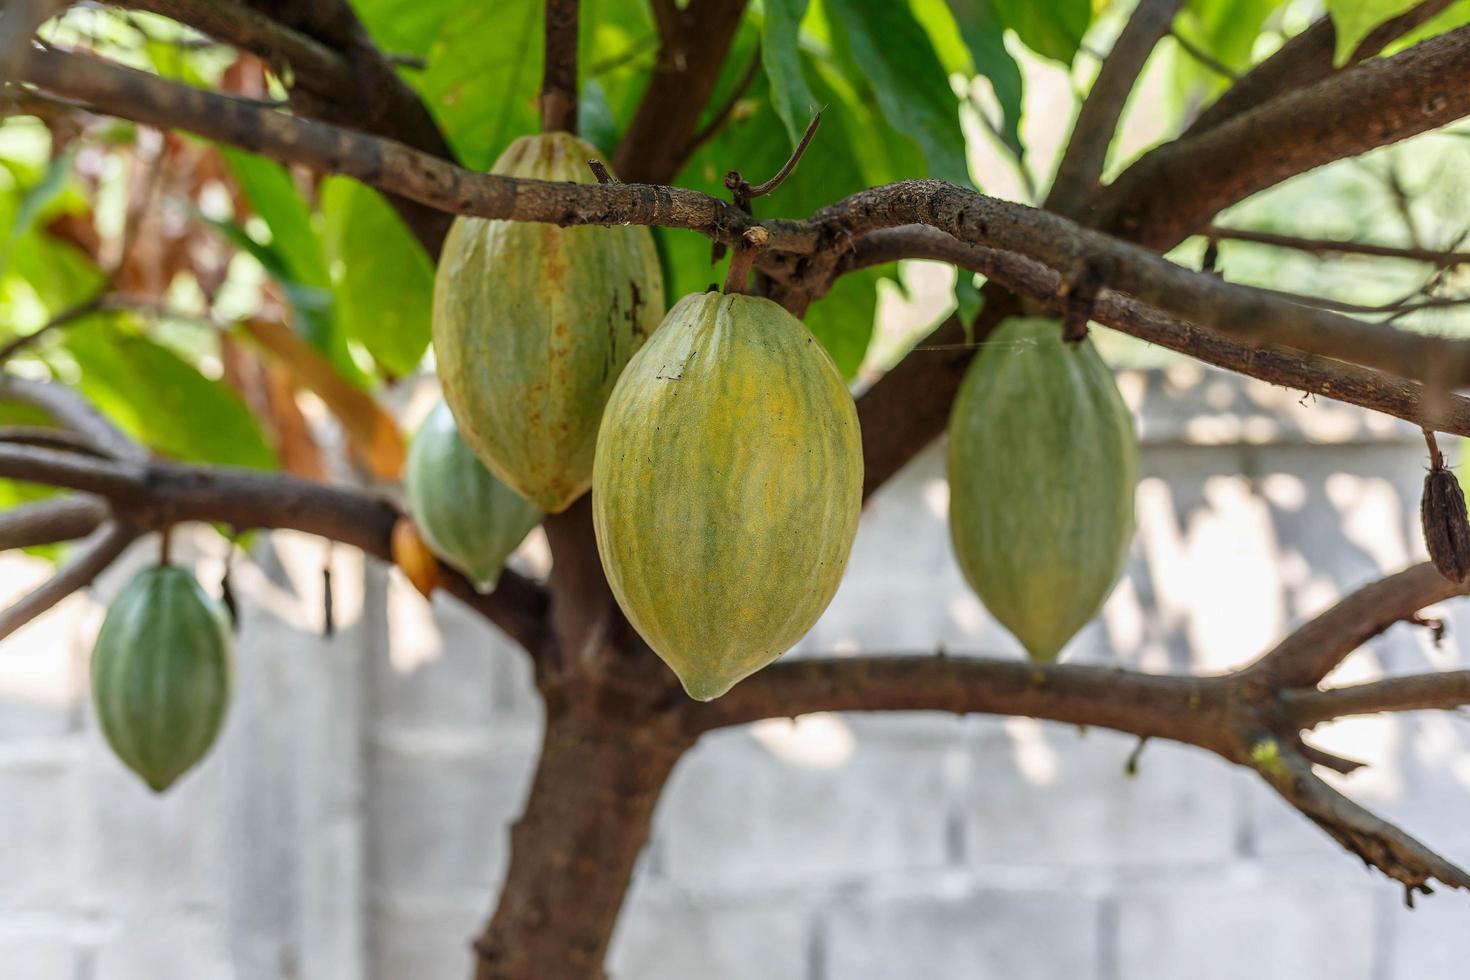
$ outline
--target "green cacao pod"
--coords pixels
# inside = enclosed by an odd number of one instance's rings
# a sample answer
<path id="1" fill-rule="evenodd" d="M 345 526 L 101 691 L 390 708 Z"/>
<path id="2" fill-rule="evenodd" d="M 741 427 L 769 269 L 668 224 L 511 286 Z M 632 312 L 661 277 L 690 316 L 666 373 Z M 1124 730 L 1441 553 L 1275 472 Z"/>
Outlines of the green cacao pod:
<path id="1" fill-rule="evenodd" d="M 495 475 L 543 511 L 560 513 L 590 486 L 596 437 L 603 407 L 623 367 L 657 325 L 663 313 L 662 277 L 651 232 L 645 227 L 572 227 L 459 217 L 448 234 L 437 269 L 432 332 L 438 372 L 462 437 Z M 499 159 L 493 172 L 514 177 L 587 183 L 594 180 L 587 161 L 601 157 L 591 145 L 562 132 L 518 138 Z"/>
<path id="2" fill-rule="evenodd" d="M 231 692 L 231 633 L 222 607 L 205 593 L 189 570 L 173 566 L 161 566 L 140 571 L 110 605 L 91 656 L 92 697 L 101 729 L 116 755 L 157 793 L 165 790 L 205 755 L 215 741 L 225 716 Z"/>
<path id="3" fill-rule="evenodd" d="M 1132 419 L 1109 370 L 1088 339 L 1072 345 L 1063 341 L 1059 321 L 1018 317 L 1001 323 L 970 367 L 954 403 L 948 430 L 951 536 L 964 575 L 993 616 L 1015 635 L 1035 661 L 1049 662 L 1102 605 L 1122 572 L 1133 533 L 1137 445 Z"/>
<path id="4" fill-rule="evenodd" d="M 594 526 L 602 563 L 614 595 L 636 629 L 678 676 L 690 697 L 709 701 L 777 657 L 808 631 L 832 599 L 848 560 L 861 508 L 863 457 L 855 406 L 830 356 L 799 321 L 771 300 L 707 292 L 683 298 L 623 374 L 608 404 L 597 446 L 593 493 Z"/>
<path id="5" fill-rule="evenodd" d="M 446 563 L 464 574 L 481 589 L 493 587 L 507 558 L 543 517 L 532 505 L 490 473 L 461 438 L 447 404 L 438 403 L 415 435 L 408 456 L 405 479 L 408 507 L 416 525 L 433 552 Z"/>

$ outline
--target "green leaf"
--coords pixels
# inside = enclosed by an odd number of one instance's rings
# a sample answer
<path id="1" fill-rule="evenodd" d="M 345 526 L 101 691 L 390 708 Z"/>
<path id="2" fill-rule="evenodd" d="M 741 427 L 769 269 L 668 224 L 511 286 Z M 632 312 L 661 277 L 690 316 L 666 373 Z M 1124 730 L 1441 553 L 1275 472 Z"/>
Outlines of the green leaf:
<path id="1" fill-rule="evenodd" d="M 5 241 L 4 250 L 0 254 L 0 275 L 4 272 L 11 256 L 20 240 L 33 231 L 40 216 L 66 189 L 75 157 L 75 150 L 70 150 L 52 159 L 40 179 L 23 194 L 16 210 Z"/>
<path id="2" fill-rule="evenodd" d="M 293 280 L 323 288 L 330 283 L 321 243 L 313 226 L 311 209 L 298 191 L 289 171 L 278 164 L 252 154 L 222 146 L 221 152 L 254 211 L 270 228 L 272 248 L 282 256 Z"/>
<path id="3" fill-rule="evenodd" d="M 1019 129 L 1023 110 L 1023 79 L 1019 66 L 1004 44 L 1005 26 L 995 8 L 995 0 L 949 0 L 952 12 L 973 60 L 975 70 L 989 81 L 1002 113 L 1001 130 L 1004 140 L 1019 157 L 1023 152 Z"/>
<path id="4" fill-rule="evenodd" d="M 996 14 L 1004 26 L 1014 31 L 1023 43 L 1038 54 L 1070 65 L 1078 50 L 1092 19 L 1092 3 L 1087 0 L 990 0 Z"/>
<path id="5" fill-rule="evenodd" d="M 620 129 L 608 101 L 605 89 L 596 79 L 589 79 L 582 88 L 578 101 L 578 131 L 581 137 L 598 149 L 605 156 L 610 158 L 614 152 L 620 136 Z"/>
<path id="6" fill-rule="evenodd" d="M 540 0 L 502 0 L 498 3 L 459 5 L 445 22 L 428 52 L 429 67 L 412 80 L 466 167 L 485 170 L 514 138 L 540 128 L 536 104 L 540 83 L 544 8 Z"/>
<path id="7" fill-rule="evenodd" d="M 1421 25 L 1385 47 L 1381 54 L 1386 56 L 1399 52 L 1413 45 L 1458 28 L 1470 23 L 1470 0 L 1458 0 Z"/>
<path id="8" fill-rule="evenodd" d="M 818 107 L 803 73 L 799 48 L 800 24 L 808 5 L 808 0 L 767 0 L 761 38 L 761 56 L 770 87 L 772 106 L 785 127 L 794 147 L 803 134 L 812 116 Z"/>
<path id="9" fill-rule="evenodd" d="M 931 41 L 905 3 L 870 3 L 863 0 L 827 0 L 826 7 L 844 32 L 856 64 L 872 84 L 885 118 L 894 128 L 917 140 L 924 154 L 930 176 L 965 185 L 970 183 L 964 139 L 959 124 L 957 100 Z"/>
<path id="10" fill-rule="evenodd" d="M 81 369 L 80 391 L 126 431 L 154 450 L 177 459 L 264 469 L 274 468 L 277 460 L 249 409 L 230 388 L 199 373 L 198 369 L 171 350 L 130 329 L 124 317 L 79 324 L 65 334 L 65 345 Z"/>
<path id="11" fill-rule="evenodd" d="M 1374 28 L 1380 24 L 1416 6 L 1420 0 L 1327 0 L 1327 10 L 1333 21 L 1336 33 L 1334 62 L 1338 66 L 1344 65 L 1352 53 Z"/>
<path id="12" fill-rule="evenodd" d="M 877 301 L 877 284 L 884 277 L 877 269 L 867 269 L 845 275 L 838 280 L 827 294 L 809 308 L 804 319 L 806 325 L 829 352 L 845 377 L 851 378 L 857 374 L 872 339 Z"/>
<path id="13" fill-rule="evenodd" d="M 378 362 L 395 375 L 407 375 L 417 367 L 430 341 L 434 270 L 425 253 L 390 206 L 375 191 L 347 178 L 330 178 L 322 185 L 321 202 L 326 221 L 325 236 L 334 269 L 333 293 L 338 323 L 347 336 L 361 343 Z"/>
<path id="14" fill-rule="evenodd" d="M 209 218 L 197 213 L 200 219 L 214 228 L 230 242 L 254 258 L 278 284 L 292 313 L 292 328 L 315 348 L 328 358 L 338 372 L 358 386 L 366 386 L 367 379 L 352 359 L 343 334 L 336 320 L 330 284 L 319 285 L 303 282 L 297 278 L 295 271 L 276 247 L 257 242 L 239 224 Z"/>
<path id="15" fill-rule="evenodd" d="M 1267 19 L 1284 0 L 1189 0 L 1175 23 L 1175 30 L 1197 47 L 1236 72 L 1243 72 L 1250 67 L 1256 42 Z M 1231 84 L 1216 71 L 1206 67 L 1181 49 L 1176 56 L 1176 87 L 1181 95 L 1191 98 L 1202 89 L 1206 96 L 1214 96 Z"/>

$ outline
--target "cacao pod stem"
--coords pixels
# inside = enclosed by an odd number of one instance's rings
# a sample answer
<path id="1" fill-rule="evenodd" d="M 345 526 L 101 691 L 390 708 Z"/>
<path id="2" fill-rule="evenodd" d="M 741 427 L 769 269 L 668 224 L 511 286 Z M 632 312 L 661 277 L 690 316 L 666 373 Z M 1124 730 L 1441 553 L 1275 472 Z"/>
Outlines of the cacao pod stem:
<path id="1" fill-rule="evenodd" d="M 1439 451 L 1434 433 L 1426 428 L 1425 437 L 1429 448 L 1431 467 L 1425 479 L 1421 505 L 1421 520 L 1426 549 L 1437 570 L 1449 581 L 1462 584 L 1470 574 L 1470 526 L 1464 494 L 1454 473 L 1445 467 L 1443 454 Z"/>

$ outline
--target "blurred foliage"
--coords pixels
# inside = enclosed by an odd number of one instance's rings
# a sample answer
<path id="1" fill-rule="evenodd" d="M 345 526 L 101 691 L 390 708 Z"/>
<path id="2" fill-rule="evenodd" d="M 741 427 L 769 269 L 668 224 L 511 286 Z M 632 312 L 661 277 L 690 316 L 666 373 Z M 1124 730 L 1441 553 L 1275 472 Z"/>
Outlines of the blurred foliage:
<path id="1" fill-rule="evenodd" d="M 347 179 L 296 172 L 252 154 L 52 107 L 40 117 L 10 116 L 0 129 L 0 342 L 29 333 L 107 288 L 128 298 L 127 309 L 88 316 L 26 348 L 11 369 L 73 383 L 153 450 L 176 458 L 265 468 L 281 465 L 315 477 L 321 467 L 306 416 L 323 410 L 337 418 L 360 463 L 379 478 L 394 476 L 402 443 L 380 401 L 386 386 L 421 369 L 429 347 L 433 268 L 416 241 L 379 194 Z M 701 123 L 710 129 L 675 182 L 721 197 L 731 168 L 757 183 L 777 172 L 818 108 L 823 123 L 802 164 L 777 192 L 754 203 L 758 217 L 799 217 L 867 186 L 927 175 L 1006 194 L 1018 163 L 1039 179 L 1050 171 L 1071 116 L 1131 5 L 1107 0 L 752 0 Z M 378 45 L 392 53 L 466 165 L 486 169 L 513 138 L 536 128 L 542 52 L 541 0 L 352 0 Z M 1469 141 L 1451 133 L 1327 168 L 1254 198 L 1221 220 L 1291 233 L 1452 247 L 1470 230 Z M 893 357 L 951 309 L 973 315 L 979 301 L 971 278 L 907 263 L 846 276 L 809 310 L 806 321 L 849 376 Z M 255 98 L 280 99 L 287 90 L 260 62 L 204 40 L 165 18 L 94 5 L 75 9 L 49 30 L 51 39 L 181 81 Z M 648 0 L 583 0 L 581 123 L 584 135 L 610 155 L 637 108 L 659 50 Z M 1464 284 L 1411 264 L 1332 260 L 1227 242 L 1220 254 L 1230 278 L 1371 304 L 1426 290 L 1448 293 Z M 1323 9 L 1316 0 L 1187 0 L 1174 27 L 1192 46 L 1235 73 L 1266 56 Z M 1173 134 L 1229 84 L 1225 75 L 1168 42 L 1147 72 L 1113 154 L 1115 165 Z M 708 241 L 688 231 L 657 232 L 671 300 L 724 278 Z M 1326 0 L 1343 52 L 1413 0 Z M 1470 21 L 1470 0 L 1460 0 L 1398 47 Z M 1398 322 L 1449 328 L 1452 310 L 1417 313 Z M 0 483 L 0 507 L 31 497 L 36 489 Z M 1198 241 L 1180 248 L 1176 258 L 1197 262 Z"/>

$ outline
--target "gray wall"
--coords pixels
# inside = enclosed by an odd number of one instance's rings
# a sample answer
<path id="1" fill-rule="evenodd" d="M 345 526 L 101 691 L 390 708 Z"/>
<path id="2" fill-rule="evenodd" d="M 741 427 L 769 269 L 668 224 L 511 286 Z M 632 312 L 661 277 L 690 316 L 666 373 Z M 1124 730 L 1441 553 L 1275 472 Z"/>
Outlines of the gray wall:
<path id="1" fill-rule="evenodd" d="M 706 738 L 676 769 L 613 946 L 612 975 L 639 980 L 911 980 L 1064 978 L 1068 980 L 1430 980 L 1462 976 L 1470 955 L 1470 901 L 1441 893 L 1404 912 L 1399 889 L 1349 858 L 1245 774 L 1194 750 L 1150 743 L 1133 779 L 1123 773 L 1134 739 L 1017 719 L 849 715 L 771 722 Z M 236 577 L 246 608 L 239 654 L 239 694 L 220 750 L 162 800 L 151 796 L 106 753 L 85 702 L 85 656 L 101 614 L 95 599 L 80 595 L 0 646 L 0 976 L 21 980 L 432 979 L 465 975 L 468 937 L 487 911 L 506 865 L 508 828 L 527 791 L 541 717 L 526 665 L 495 633 L 447 601 L 429 608 L 396 576 L 335 550 L 337 637 L 320 639 L 320 541 L 278 533 Z M 1348 589 L 1414 559 L 1423 452 L 1416 432 L 1339 407 L 1188 367 L 1121 379 L 1144 424 L 1140 528 L 1127 579 L 1067 655 L 1073 661 L 1125 663 L 1151 670 L 1219 671 L 1239 663 Z M 1017 651 L 963 585 L 948 549 L 941 453 L 929 451 L 873 502 L 864 517 L 848 580 L 799 653 Z M 1322 734 L 1322 745 L 1374 763 L 1342 784 L 1461 863 L 1470 861 L 1470 729 L 1461 715 L 1357 719 Z M 1451 635 L 1441 650 L 1403 625 L 1352 658 L 1335 680 L 1465 664 L 1468 649 L 1450 605 Z M 0 593 L 19 592 L 45 571 L 33 561 L 0 558 Z M 221 548 L 199 535 L 202 579 L 218 581 Z M 104 600 L 122 581 L 122 569 L 99 586 Z"/>

